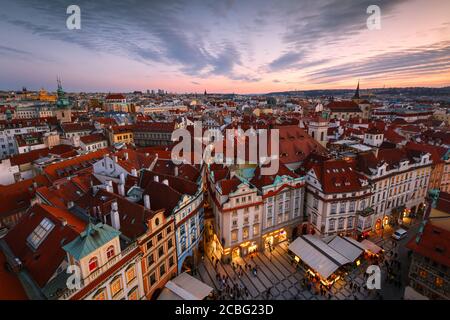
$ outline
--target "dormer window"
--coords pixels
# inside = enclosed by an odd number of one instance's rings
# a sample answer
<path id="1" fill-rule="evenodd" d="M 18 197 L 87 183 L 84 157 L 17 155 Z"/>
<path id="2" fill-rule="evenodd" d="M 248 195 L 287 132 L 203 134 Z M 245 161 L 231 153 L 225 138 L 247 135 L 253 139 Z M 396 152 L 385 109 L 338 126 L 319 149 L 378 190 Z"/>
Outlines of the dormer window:
<path id="1" fill-rule="evenodd" d="M 98 270 L 98 259 L 97 257 L 93 257 L 89 260 L 88 269 L 89 267 L 89 272 L 92 272 L 96 270 L 97 268 Z"/>
<path id="2" fill-rule="evenodd" d="M 41 222 L 33 231 L 28 237 L 27 240 L 28 244 L 35 250 L 36 250 L 49 234 L 54 227 L 55 226 L 52 221 L 51 222 L 48 218 L 44 218 Z"/>
<path id="3" fill-rule="evenodd" d="M 109 260 L 115 256 L 115 253 L 114 246 L 110 246 L 109 248 L 108 246 L 107 253 L 107 259 Z"/>

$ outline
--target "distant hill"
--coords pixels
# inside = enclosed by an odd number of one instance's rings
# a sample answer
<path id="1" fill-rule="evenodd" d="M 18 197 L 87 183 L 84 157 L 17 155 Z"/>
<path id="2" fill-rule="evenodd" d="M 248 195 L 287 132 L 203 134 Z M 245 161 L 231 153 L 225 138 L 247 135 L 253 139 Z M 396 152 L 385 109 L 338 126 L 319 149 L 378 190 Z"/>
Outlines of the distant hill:
<path id="1" fill-rule="evenodd" d="M 416 96 L 445 96 L 450 95 L 450 87 L 435 88 L 427 87 L 407 87 L 403 88 L 384 88 L 362 89 L 360 90 L 361 96 L 369 93 L 376 95 L 393 95 Z M 268 96 L 299 96 L 299 95 L 308 97 L 329 96 L 340 96 L 351 95 L 355 93 L 355 89 L 324 89 L 322 90 L 316 90 L 294 91 L 275 92 L 271 92 L 266 94 Z"/>

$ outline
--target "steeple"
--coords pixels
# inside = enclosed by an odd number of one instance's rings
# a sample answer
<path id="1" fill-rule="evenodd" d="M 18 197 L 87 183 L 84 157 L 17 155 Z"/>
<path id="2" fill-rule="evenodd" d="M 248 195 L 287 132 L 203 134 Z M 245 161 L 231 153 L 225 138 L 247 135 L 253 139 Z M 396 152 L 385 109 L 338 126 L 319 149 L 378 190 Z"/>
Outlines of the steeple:
<path id="1" fill-rule="evenodd" d="M 357 87 L 355 93 L 353 97 L 353 99 L 360 99 L 359 88 L 359 79 L 358 82 Z"/>

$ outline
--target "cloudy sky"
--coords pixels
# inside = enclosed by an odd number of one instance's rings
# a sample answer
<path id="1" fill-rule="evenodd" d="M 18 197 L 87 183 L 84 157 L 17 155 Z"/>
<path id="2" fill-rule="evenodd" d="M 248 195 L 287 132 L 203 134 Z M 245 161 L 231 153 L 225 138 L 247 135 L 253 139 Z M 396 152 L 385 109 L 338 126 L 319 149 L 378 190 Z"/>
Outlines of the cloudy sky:
<path id="1" fill-rule="evenodd" d="M 329 88 L 354 88 L 359 78 L 363 88 L 390 86 L 450 86 L 450 1 L 446 0 L 254 0 L 124 0 L 116 1 L 48 0 L 0 0 L 0 89 L 18 89 L 24 86 L 30 89 L 44 88 L 54 91 L 57 74 L 62 78 L 65 89 L 69 91 L 124 91 L 154 89 L 159 88 L 173 92 L 221 92 L 256 93 L 272 91 Z M 81 10 L 81 30 L 70 30 L 66 28 L 67 6 L 77 4 Z M 381 30 L 367 29 L 368 6 L 376 4 L 381 8 Z"/>

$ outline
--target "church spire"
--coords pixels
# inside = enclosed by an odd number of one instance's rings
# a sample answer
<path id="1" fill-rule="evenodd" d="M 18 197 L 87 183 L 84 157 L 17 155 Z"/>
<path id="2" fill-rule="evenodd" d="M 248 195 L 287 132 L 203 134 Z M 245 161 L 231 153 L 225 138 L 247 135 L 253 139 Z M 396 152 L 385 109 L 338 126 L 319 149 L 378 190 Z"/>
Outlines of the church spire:
<path id="1" fill-rule="evenodd" d="M 358 82 L 357 87 L 355 93 L 353 97 L 353 99 L 360 99 L 359 88 L 360 87 L 359 84 L 359 79 Z"/>

